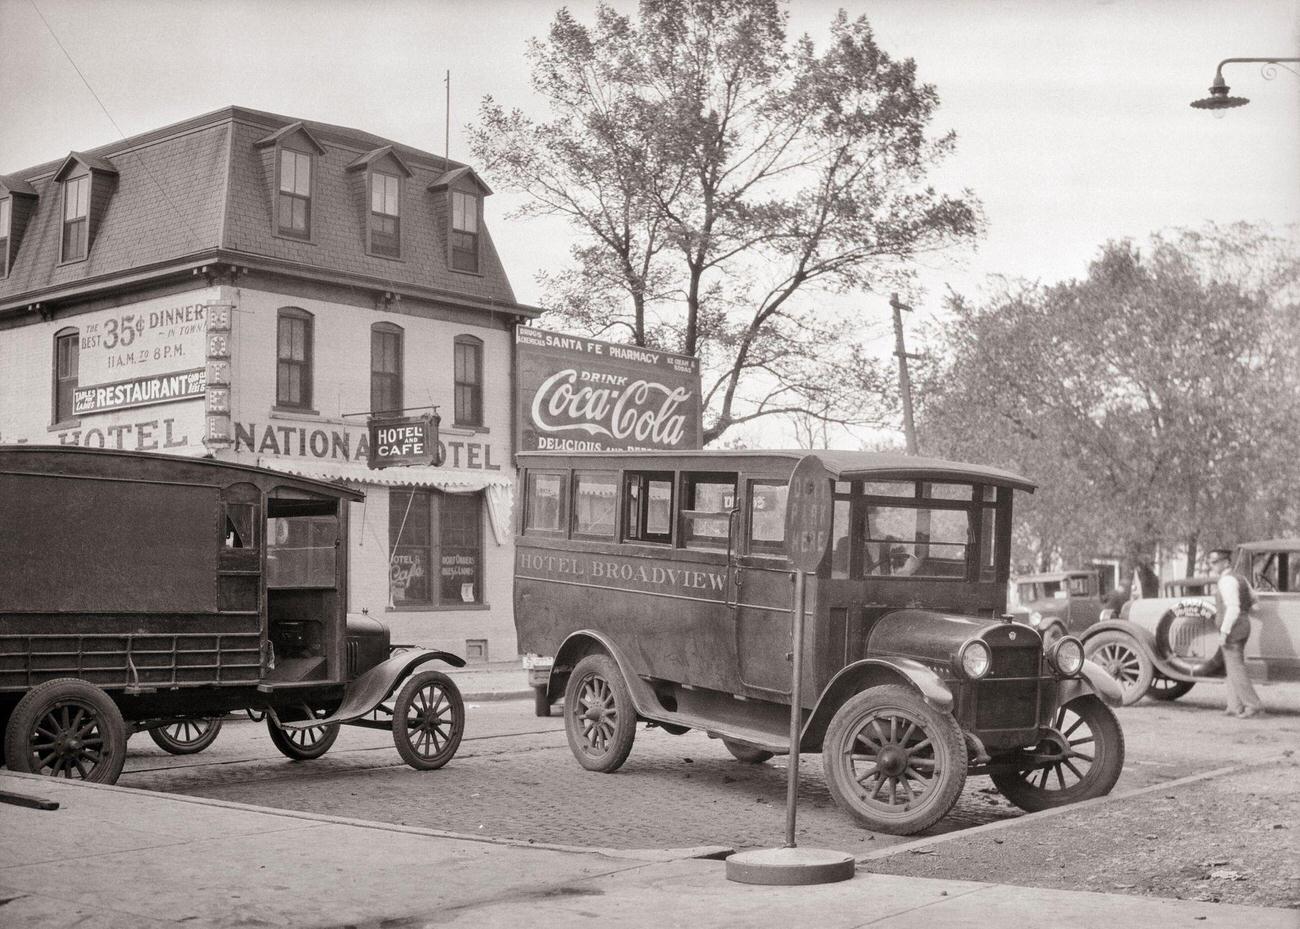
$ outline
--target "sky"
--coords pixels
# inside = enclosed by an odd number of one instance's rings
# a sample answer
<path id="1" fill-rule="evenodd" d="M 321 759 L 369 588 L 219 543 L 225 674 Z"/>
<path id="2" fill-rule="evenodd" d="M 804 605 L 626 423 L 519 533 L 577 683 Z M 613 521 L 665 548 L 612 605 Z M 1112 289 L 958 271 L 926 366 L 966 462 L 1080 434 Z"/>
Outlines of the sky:
<path id="1" fill-rule="evenodd" d="M 920 267 L 920 289 L 909 296 L 919 322 L 935 318 L 947 287 L 975 296 L 991 274 L 1051 282 L 1082 276 L 1104 241 L 1180 227 L 1245 220 L 1278 226 L 1300 221 L 1300 75 L 1281 70 L 1269 81 L 1255 64 L 1228 65 L 1227 84 L 1252 103 L 1216 118 L 1187 104 L 1206 93 L 1218 61 L 1230 57 L 1300 57 L 1299 0 L 877 0 L 873 2 L 798 0 L 790 5 L 790 30 L 824 45 L 836 9 L 869 17 L 880 45 L 896 57 L 914 57 L 920 78 L 936 86 L 941 102 L 933 128 L 957 132 L 957 151 L 933 177 L 941 189 L 971 188 L 983 203 L 990 228 L 976 248 Z M 531 91 L 524 54 L 529 37 L 543 37 L 560 3 L 547 0 L 0 0 L 0 175 L 233 104 L 358 128 L 464 161 L 472 160 L 463 133 L 485 95 L 545 119 L 545 104 Z M 487 223 L 520 302 L 540 304 L 536 272 L 565 264 L 570 240 L 558 220 L 507 220 L 521 198 L 488 178 Z M 886 319 L 888 293 L 856 296 Z M 592 22 L 595 2 L 565 3 L 578 20 Z M 451 71 L 451 135 L 446 135 L 446 72 Z M 634 2 L 612 5 L 634 13 Z"/>

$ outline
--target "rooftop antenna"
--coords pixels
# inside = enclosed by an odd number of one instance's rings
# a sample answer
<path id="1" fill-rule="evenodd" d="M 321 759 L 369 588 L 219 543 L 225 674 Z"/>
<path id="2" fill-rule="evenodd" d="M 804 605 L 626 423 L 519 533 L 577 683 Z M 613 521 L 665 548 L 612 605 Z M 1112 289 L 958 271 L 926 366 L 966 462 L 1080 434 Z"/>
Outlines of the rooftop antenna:
<path id="1" fill-rule="evenodd" d="M 445 106 L 444 157 L 446 164 L 444 170 L 449 166 L 449 137 L 450 115 L 450 72 L 448 68 L 445 74 L 446 95 Z"/>

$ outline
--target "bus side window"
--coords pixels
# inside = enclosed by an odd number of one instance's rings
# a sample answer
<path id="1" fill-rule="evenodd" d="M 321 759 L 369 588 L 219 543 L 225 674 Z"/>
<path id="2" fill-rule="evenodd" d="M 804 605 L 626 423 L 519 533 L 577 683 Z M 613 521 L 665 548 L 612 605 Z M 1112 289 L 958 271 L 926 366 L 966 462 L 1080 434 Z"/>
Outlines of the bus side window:
<path id="1" fill-rule="evenodd" d="M 788 491 L 787 483 L 752 481 L 749 486 L 749 545 L 751 553 L 758 554 L 783 555 L 785 551 L 784 540 L 784 528 Z"/>
<path id="2" fill-rule="evenodd" d="M 624 537 L 626 541 L 661 543 L 670 543 L 673 508 L 673 474 L 669 472 L 628 472 L 625 479 L 625 504 Z"/>
<path id="3" fill-rule="evenodd" d="M 526 480 L 525 497 L 524 530 L 526 534 L 563 535 L 567 524 L 567 496 L 566 492 L 567 472 L 529 471 Z"/>
<path id="4" fill-rule="evenodd" d="M 618 489 L 618 477 L 615 471 L 575 471 L 573 487 L 573 520 L 572 531 L 574 537 L 610 540 L 614 538 L 616 504 Z"/>
<path id="5" fill-rule="evenodd" d="M 683 483 L 683 503 L 681 529 L 682 545 L 691 548 L 725 549 L 728 543 L 729 531 L 729 512 L 735 504 L 736 488 L 736 475 L 716 474 L 696 474 L 687 476 Z"/>

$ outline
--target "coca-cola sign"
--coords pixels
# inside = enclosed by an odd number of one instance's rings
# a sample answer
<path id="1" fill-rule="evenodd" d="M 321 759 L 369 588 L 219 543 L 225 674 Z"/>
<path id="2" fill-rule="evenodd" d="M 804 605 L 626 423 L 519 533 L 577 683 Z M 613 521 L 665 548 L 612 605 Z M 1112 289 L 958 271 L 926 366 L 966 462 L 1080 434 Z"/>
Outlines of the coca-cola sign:
<path id="1" fill-rule="evenodd" d="M 665 449 L 692 449 L 701 447 L 701 409 L 698 359 L 691 357 L 520 326 L 517 331 L 519 450 L 582 451 Z"/>

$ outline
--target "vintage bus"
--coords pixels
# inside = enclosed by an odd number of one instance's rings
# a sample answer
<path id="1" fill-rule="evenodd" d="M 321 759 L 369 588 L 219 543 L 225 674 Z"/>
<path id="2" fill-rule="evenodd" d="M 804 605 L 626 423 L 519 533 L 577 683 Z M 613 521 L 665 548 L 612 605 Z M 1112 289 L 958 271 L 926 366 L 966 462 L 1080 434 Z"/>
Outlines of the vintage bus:
<path id="1" fill-rule="evenodd" d="M 837 803 L 869 829 L 907 835 L 927 828 L 948 814 L 969 774 L 988 774 L 1003 794 L 1022 808 L 1034 810 L 1107 794 L 1121 772 L 1123 735 L 1106 701 L 1118 702 L 1119 688 L 1101 668 L 1085 661 L 1079 640 L 1066 635 L 1046 650 L 1036 630 L 1012 622 L 1006 612 L 1013 492 L 1033 490 L 1026 479 L 1002 470 L 904 455 L 834 451 L 817 453 L 831 486 L 820 519 L 832 528 L 819 567 L 806 581 L 799 752 L 822 751 L 827 783 Z M 514 614 L 521 651 L 540 681 L 539 714 L 561 698 L 570 748 L 587 770 L 614 771 L 629 757 L 638 720 L 676 734 L 697 728 L 717 738 L 741 761 L 759 762 L 791 750 L 793 570 L 785 545 L 788 480 L 804 451 L 693 451 L 689 452 L 521 453 Z"/>
<path id="2" fill-rule="evenodd" d="M 366 616 L 347 616 L 347 504 L 362 495 L 345 487 L 233 463 L 148 453 L 23 445 L 0 447 L 0 716 L 6 761 L 11 770 L 112 783 L 121 773 L 130 732 L 172 728 L 172 749 L 192 750 L 209 738 L 213 719 L 238 708 L 266 712 L 270 738 L 281 753 L 297 761 L 319 757 L 334 743 L 340 723 L 391 729 L 400 756 L 415 768 L 430 770 L 446 764 L 457 750 L 464 727 L 463 701 L 451 679 L 426 663 L 465 664 L 452 653 L 391 645 L 388 627 Z"/>

